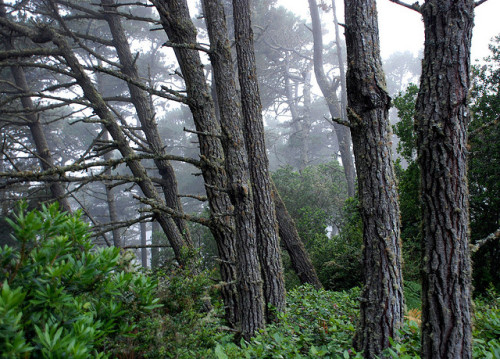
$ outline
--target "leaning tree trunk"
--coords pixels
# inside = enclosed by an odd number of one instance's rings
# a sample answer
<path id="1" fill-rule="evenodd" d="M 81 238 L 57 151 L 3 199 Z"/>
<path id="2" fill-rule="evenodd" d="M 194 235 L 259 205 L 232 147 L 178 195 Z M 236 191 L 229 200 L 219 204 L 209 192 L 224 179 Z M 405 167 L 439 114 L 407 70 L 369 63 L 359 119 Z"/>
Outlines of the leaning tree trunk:
<path id="1" fill-rule="evenodd" d="M 162 179 L 161 187 L 165 198 L 166 205 L 180 213 L 183 213 L 182 205 L 179 199 L 177 182 L 173 167 L 169 160 L 160 157 L 166 155 L 165 146 L 161 139 L 155 119 L 155 112 L 147 93 L 135 85 L 129 82 L 128 86 L 132 103 L 135 107 L 138 119 L 141 124 L 141 128 L 154 155 L 155 155 L 154 162 Z M 138 83 L 142 82 L 129 46 L 116 6 L 116 0 L 100 0 L 104 10 L 104 16 L 110 29 L 121 67 L 120 71 L 132 80 Z M 186 242 L 192 244 L 192 242 L 187 224 L 185 220 L 179 217 L 174 217 L 174 220 L 178 227 Z"/>
<path id="2" fill-rule="evenodd" d="M 309 283 L 317 289 L 321 289 L 323 287 L 317 276 L 317 274 L 303 243 L 299 235 L 294 222 L 288 211 L 273 182 L 272 184 L 274 201 L 276 209 L 276 213 L 279 226 L 279 234 L 285 248 L 290 256 L 291 264 L 301 283 Z"/>
<path id="3" fill-rule="evenodd" d="M 238 279 L 237 284 L 240 302 L 240 323 L 242 336 L 247 339 L 253 336 L 256 330 L 261 329 L 265 326 L 264 296 L 262 290 L 262 280 L 258 258 L 255 217 L 252 188 L 243 131 L 243 120 L 235 82 L 230 43 L 228 37 L 223 5 L 217 0 L 203 0 L 203 8 L 210 40 L 211 49 L 210 58 L 213 67 L 217 101 L 219 109 L 223 143 L 225 149 L 230 198 L 234 205 L 234 214 L 236 225 Z"/>
<path id="4" fill-rule="evenodd" d="M 55 162 L 53 158 L 41 123 L 36 113 L 36 110 L 31 97 L 23 96 L 21 102 L 27 121 L 27 125 L 30 131 L 37 154 L 39 158 L 40 165 L 43 170 L 55 169 Z M 66 192 L 61 182 L 57 181 L 55 175 L 51 179 L 49 186 L 52 196 L 60 204 L 62 209 L 68 212 L 72 211 L 66 196 Z M 30 93 L 24 70 L 21 66 L 14 65 L 10 67 L 15 83 L 19 90 L 25 93 Z M 6 14 L 3 0 L 0 3 L 0 16 L 5 18 Z M 7 40 L 4 43 L 7 50 L 13 50 L 15 49 L 11 41 Z"/>
<path id="5" fill-rule="evenodd" d="M 466 158 L 467 132 L 469 117 L 467 102 L 470 80 L 469 70 L 474 4 L 474 0 L 428 0 L 421 8 L 425 26 L 425 46 L 420 89 L 416 104 L 417 112 L 416 119 L 418 158 L 421 171 L 421 189 L 423 226 L 422 337 L 422 357 L 427 358 L 471 358 L 471 268 L 468 243 L 468 199 Z"/>
<path id="6" fill-rule="evenodd" d="M 278 312 L 283 311 L 285 306 L 285 288 L 282 263 L 274 204 L 271 194 L 271 183 L 264 137 L 264 126 L 262 116 L 262 108 L 257 80 L 253 35 L 250 16 L 251 12 L 249 0 L 233 0 L 234 27 L 239 79 L 241 91 L 241 101 L 245 130 L 245 140 L 248 153 L 257 224 L 257 236 L 259 255 L 264 283 L 264 293 L 267 305 L 266 317 L 269 321 L 275 317 L 269 309 L 269 304 Z"/>
<path id="7" fill-rule="evenodd" d="M 364 353 L 365 358 L 373 358 L 380 355 L 384 348 L 389 347 L 389 338 L 398 336 L 397 330 L 402 326 L 404 309 L 400 233 L 400 217 L 395 173 L 393 168 L 390 141 L 391 133 L 388 115 L 390 100 L 387 91 L 380 55 L 376 5 L 375 0 L 345 0 L 346 38 L 348 62 L 347 81 L 348 111 L 354 148 L 358 178 L 360 210 L 363 223 L 363 261 L 364 283 L 361 296 L 359 325 L 355 341 L 356 348 Z"/>
<path id="8" fill-rule="evenodd" d="M 222 287 L 222 294 L 226 309 L 226 319 L 231 326 L 236 326 L 238 319 L 238 295 L 236 287 L 237 272 L 236 267 L 236 248 L 235 223 L 232 215 L 234 208 L 227 192 L 228 183 L 225 167 L 225 160 L 223 148 L 220 140 L 221 132 L 220 125 L 216 118 L 214 105 L 210 94 L 210 90 L 206 82 L 203 66 L 198 50 L 194 49 L 196 42 L 196 29 L 191 21 L 186 0 L 152 0 L 159 13 L 162 25 L 169 39 L 173 43 L 175 53 L 185 82 L 189 105 L 197 130 L 202 162 L 202 172 L 211 212 L 211 229 L 217 244 L 222 279 L 225 283 Z"/>
<path id="9" fill-rule="evenodd" d="M 170 216 L 163 212 L 165 205 L 158 193 L 152 181 L 148 176 L 146 170 L 137 158 L 135 151 L 131 148 L 125 135 L 120 127 L 116 122 L 114 116 L 92 82 L 64 37 L 57 33 L 52 29 L 48 27 L 38 28 L 37 30 L 33 30 L 25 26 L 6 21 L 2 21 L 5 26 L 9 26 L 12 30 L 25 36 L 31 39 L 35 42 L 41 43 L 51 42 L 56 45 L 75 79 L 86 98 L 92 105 L 95 115 L 97 115 L 113 139 L 119 151 L 125 160 L 127 165 L 136 179 L 136 182 L 148 200 L 148 204 L 152 205 L 156 218 L 167 235 L 176 257 L 179 262 L 183 263 L 182 252 L 182 248 L 187 246 L 184 241 L 175 223 Z"/>
<path id="10" fill-rule="evenodd" d="M 342 109 L 336 92 L 337 86 L 329 81 L 324 71 L 323 62 L 323 42 L 321 24 L 318 8 L 316 0 L 309 0 L 309 5 L 312 23 L 314 46 L 314 70 L 317 82 L 326 101 L 332 118 L 343 118 Z M 355 182 L 356 176 L 351 149 L 351 138 L 348 127 L 334 123 L 334 127 L 337 137 L 343 166 L 348 188 L 348 194 L 351 198 L 355 195 Z"/>

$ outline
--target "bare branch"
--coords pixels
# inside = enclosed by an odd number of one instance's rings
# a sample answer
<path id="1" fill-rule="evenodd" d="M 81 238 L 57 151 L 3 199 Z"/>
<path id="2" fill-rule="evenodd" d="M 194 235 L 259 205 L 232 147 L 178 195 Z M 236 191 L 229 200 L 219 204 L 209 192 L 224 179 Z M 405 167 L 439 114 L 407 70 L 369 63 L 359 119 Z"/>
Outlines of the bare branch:
<path id="1" fill-rule="evenodd" d="M 210 54 L 211 50 L 203 45 L 203 44 L 194 43 L 190 44 L 184 44 L 174 43 L 170 41 L 168 41 L 163 44 L 163 46 L 167 47 L 188 49 L 197 50 Z"/>
<path id="2" fill-rule="evenodd" d="M 351 123 L 347 120 L 344 120 L 341 118 L 328 117 L 324 116 L 324 119 L 328 121 L 331 125 L 334 125 L 336 123 L 350 128 L 351 127 Z"/>
<path id="3" fill-rule="evenodd" d="M 417 2 L 416 2 L 412 4 L 408 4 L 402 1 L 398 0 L 388 0 L 390 1 L 397 4 L 407 8 L 415 11 L 419 13 L 421 13 L 421 5 Z"/>
<path id="4" fill-rule="evenodd" d="M 481 247 L 488 243 L 492 241 L 500 238 L 500 228 L 486 237 L 478 241 L 473 245 L 471 246 L 471 250 L 473 253 L 478 251 Z"/>
<path id="5" fill-rule="evenodd" d="M 474 3 L 476 4 L 474 6 L 476 7 L 486 2 L 487 1 L 489 0 L 480 0 Z"/>

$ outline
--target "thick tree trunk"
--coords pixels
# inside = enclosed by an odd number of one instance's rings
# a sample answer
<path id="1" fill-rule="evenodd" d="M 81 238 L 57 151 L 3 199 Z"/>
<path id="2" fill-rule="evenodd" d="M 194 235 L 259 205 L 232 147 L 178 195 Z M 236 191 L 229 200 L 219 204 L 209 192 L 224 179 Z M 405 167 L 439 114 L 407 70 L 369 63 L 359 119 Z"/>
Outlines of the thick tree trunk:
<path id="1" fill-rule="evenodd" d="M 420 89 L 417 101 L 417 113 L 416 117 L 418 160 L 421 170 L 421 187 L 423 223 L 422 358 L 471 358 L 471 290 L 471 268 L 468 243 L 468 199 L 466 158 L 467 130 L 469 119 L 467 102 L 470 80 L 470 50 L 472 33 L 474 0 L 428 0 L 421 8 L 425 26 L 425 46 Z"/>
<path id="2" fill-rule="evenodd" d="M 178 191 L 177 182 L 173 167 L 168 160 L 158 158 L 165 155 L 165 146 L 161 139 L 155 119 L 155 112 L 147 93 L 129 82 L 128 85 L 132 103 L 135 107 L 140 124 L 153 153 L 158 156 L 154 161 L 157 168 L 162 179 L 161 185 L 165 199 L 166 205 L 180 213 L 184 212 L 178 196 Z M 121 66 L 120 70 L 131 79 L 137 82 L 142 82 L 130 50 L 129 44 L 122 26 L 120 17 L 117 12 L 117 8 L 113 5 L 117 2 L 114 0 L 100 0 L 105 11 L 104 16 L 107 22 L 113 37 L 113 43 L 116 49 Z M 192 245 L 192 242 L 186 221 L 177 217 L 173 218 L 186 242 Z"/>
<path id="3" fill-rule="evenodd" d="M 248 154 L 254 199 L 257 229 L 257 238 L 262 274 L 264 281 L 264 292 L 266 303 L 272 305 L 276 311 L 283 311 L 285 306 L 285 289 L 283 271 L 274 204 L 271 195 L 271 183 L 268 166 L 268 161 L 264 138 L 264 126 L 262 116 L 262 108 L 257 80 L 253 38 L 253 32 L 251 26 L 249 0 L 233 0 L 234 27 L 239 79 L 241 91 L 241 100 L 245 129 L 245 138 Z M 275 317 L 267 305 L 266 315 L 269 321 Z"/>
<path id="4" fill-rule="evenodd" d="M 234 208 L 234 214 L 236 225 L 238 272 L 237 286 L 240 300 L 240 321 L 242 336 L 247 339 L 254 335 L 255 331 L 265 326 L 264 296 L 262 290 L 262 282 L 257 247 L 255 216 L 252 190 L 247 156 L 243 133 L 243 120 L 235 82 L 230 44 L 228 39 L 224 8 L 218 0 L 203 0 L 203 6 L 211 47 L 210 59 L 213 67 L 217 101 L 219 108 L 222 136 L 226 157 L 226 167 L 229 181 L 229 192 Z"/>
<path id="5" fill-rule="evenodd" d="M 364 284 L 361 296 L 359 328 L 355 339 L 355 347 L 364 353 L 365 358 L 373 358 L 380 355 L 384 348 L 389 347 L 389 337 L 396 338 L 398 329 L 402 326 L 404 311 L 399 211 L 396 179 L 393 167 L 390 142 L 391 132 L 388 117 L 390 102 L 386 87 L 380 56 L 376 5 L 375 0 L 345 0 L 345 9 L 347 53 L 348 57 L 347 88 L 350 121 L 358 177 L 359 199 L 363 224 L 363 260 Z"/>
<path id="6" fill-rule="evenodd" d="M 274 201 L 276 209 L 276 213 L 279 227 L 279 235 L 290 257 L 292 266 L 302 284 L 303 283 L 309 283 L 317 289 L 319 289 L 323 287 L 317 276 L 317 274 L 308 254 L 301 239 L 300 238 L 293 220 L 289 214 L 278 192 L 276 186 L 272 183 Z"/>
<path id="7" fill-rule="evenodd" d="M 236 248 L 235 223 L 232 214 L 234 209 L 227 192 L 228 187 L 223 147 L 220 140 L 221 130 L 215 115 L 215 110 L 208 85 L 207 85 L 200 56 L 197 50 L 187 47 L 175 47 L 174 51 L 184 78 L 190 109 L 192 113 L 198 135 L 202 163 L 202 171 L 211 212 L 212 225 L 211 229 L 217 244 L 220 262 L 221 277 L 225 284 L 222 289 L 222 293 L 226 309 L 226 318 L 230 326 L 236 326 L 238 319 L 238 295 L 236 287 L 237 274 L 236 265 Z M 163 27 L 170 41 L 176 44 L 191 45 L 196 43 L 196 29 L 191 21 L 187 4 L 185 0 L 152 0 L 159 13 Z"/>
<path id="8" fill-rule="evenodd" d="M 330 83 L 324 71 L 323 64 L 323 43 L 321 25 L 318 8 L 316 0 L 309 0 L 309 5 L 312 22 L 314 45 L 314 70 L 317 82 L 323 95 L 326 100 L 330 114 L 334 118 L 342 118 L 342 111 L 340 102 L 336 93 L 337 87 Z M 343 166 L 348 186 L 348 195 L 352 198 L 355 194 L 355 183 L 356 175 L 351 148 L 351 137 L 349 129 L 345 126 L 335 123 L 334 127 L 337 137 Z"/>

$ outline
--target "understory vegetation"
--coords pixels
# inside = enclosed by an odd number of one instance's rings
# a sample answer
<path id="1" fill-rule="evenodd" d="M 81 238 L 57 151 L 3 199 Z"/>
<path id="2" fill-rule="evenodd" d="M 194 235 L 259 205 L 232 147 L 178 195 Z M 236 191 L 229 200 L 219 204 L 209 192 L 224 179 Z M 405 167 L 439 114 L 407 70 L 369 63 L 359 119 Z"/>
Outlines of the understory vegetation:
<path id="1" fill-rule="evenodd" d="M 202 261 L 183 268 L 176 266 L 166 267 L 155 272 L 145 271 L 135 265 L 129 252 L 120 252 L 115 248 L 96 248 L 90 241 L 90 229 L 78 216 L 59 212 L 57 204 L 28 212 L 24 203 L 9 222 L 14 231 L 15 245 L 1 247 L 0 351 L 3 358 L 52 358 L 56 357 L 97 358 L 117 357 L 124 358 L 296 358 L 360 358 L 351 345 L 355 331 L 359 292 L 357 287 L 340 291 L 317 290 L 308 285 L 297 286 L 287 292 L 287 311 L 280 315 L 277 322 L 269 326 L 250 341 L 237 338 L 232 330 L 224 325 L 222 304 L 215 270 L 203 267 Z M 500 315 L 498 294 L 492 287 L 475 300 L 474 358 L 498 358 L 500 354 Z M 420 316 L 419 284 L 415 282 L 407 282 L 405 290 L 407 309 L 406 319 L 400 342 L 394 342 L 386 355 L 396 358 L 418 358 L 420 346 L 419 330 Z"/>

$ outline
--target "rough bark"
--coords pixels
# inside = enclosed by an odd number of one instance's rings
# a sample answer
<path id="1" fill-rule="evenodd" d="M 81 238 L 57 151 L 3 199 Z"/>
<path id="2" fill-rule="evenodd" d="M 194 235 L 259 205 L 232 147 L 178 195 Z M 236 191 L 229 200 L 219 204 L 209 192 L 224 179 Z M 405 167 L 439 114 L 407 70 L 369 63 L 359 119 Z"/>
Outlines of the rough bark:
<path id="1" fill-rule="evenodd" d="M 472 33 L 474 0 L 429 0 L 421 7 L 425 28 L 425 46 L 420 89 L 416 104 L 417 112 L 416 118 L 418 161 L 421 171 L 421 189 L 423 228 L 422 335 L 422 358 L 471 358 L 471 268 L 468 241 L 468 199 L 466 158 L 467 130 L 469 119 L 467 102 L 470 80 L 470 50 Z"/>
<path id="2" fill-rule="evenodd" d="M 317 82 L 323 95 L 326 100 L 330 114 L 334 118 L 342 118 L 342 109 L 336 91 L 338 86 L 328 80 L 323 67 L 323 43 L 321 25 L 318 8 L 316 0 L 309 0 L 309 5 L 312 23 L 314 46 L 314 70 Z M 348 187 L 348 195 L 352 198 L 355 194 L 355 183 L 356 175 L 351 148 L 351 136 L 347 127 L 334 122 L 334 127 L 338 140 L 340 153 Z"/>
<path id="3" fill-rule="evenodd" d="M 390 99 L 386 90 L 385 76 L 383 72 L 380 55 L 376 4 L 374 0 L 345 0 L 346 38 L 348 62 L 347 81 L 348 111 L 354 148 L 358 178 L 358 190 L 363 229 L 363 264 L 364 284 L 361 296 L 359 325 L 354 344 L 358 350 L 363 351 L 365 358 L 373 358 L 380 355 L 384 348 L 389 347 L 389 337 L 395 338 L 403 320 L 403 285 L 401 267 L 400 218 L 395 174 L 393 168 L 390 141 L 391 134 L 388 114 Z"/>
<path id="4" fill-rule="evenodd" d="M 35 107 L 31 98 L 24 95 L 21 99 L 21 103 L 25 113 L 24 115 L 27 120 L 27 125 L 30 131 L 33 142 L 35 146 L 36 152 L 39 158 L 40 165 L 43 170 L 47 170 L 55 168 L 55 162 L 50 151 L 43 127 L 38 116 L 37 116 Z M 65 190 L 61 182 L 51 180 L 49 186 L 53 199 L 58 201 L 61 207 L 64 211 L 71 212 L 71 208 L 67 199 Z M 16 85 L 19 89 L 25 93 L 29 93 L 30 91 L 26 78 L 24 70 L 21 66 L 11 66 L 10 69 Z M 4 38 L 4 43 L 7 50 L 16 50 L 10 39 Z M 5 18 L 6 14 L 3 1 L 0 1 L 0 16 Z"/>
<path id="5" fill-rule="evenodd" d="M 142 130 L 153 153 L 158 156 L 154 161 L 162 180 L 161 186 L 167 206 L 182 214 L 183 208 L 178 196 L 178 189 L 177 182 L 173 167 L 169 161 L 165 159 L 158 159 L 162 156 L 166 155 L 165 146 L 161 139 L 155 119 L 155 112 L 147 93 L 131 83 L 128 83 L 131 101 L 135 108 Z M 120 71 L 134 81 L 140 83 L 142 82 L 129 46 L 116 6 L 112 6 L 117 2 L 114 0 L 100 0 L 104 10 L 104 15 L 109 27 L 121 66 Z M 186 221 L 178 217 L 173 218 L 186 242 L 192 246 L 192 242 Z"/>
<path id="6" fill-rule="evenodd" d="M 238 319 L 238 295 L 236 287 L 237 272 L 236 267 L 236 257 L 235 224 L 232 216 L 234 208 L 227 193 L 228 186 L 223 148 L 220 140 L 221 130 L 215 115 L 215 111 L 209 88 L 206 81 L 201 60 L 198 51 L 187 46 L 173 48 L 185 82 L 190 109 L 192 113 L 198 135 L 198 139 L 200 146 L 200 155 L 202 162 L 202 171 L 211 213 L 212 225 L 211 229 L 217 244 L 220 263 L 221 278 L 226 283 L 222 288 L 222 293 L 226 309 L 226 318 L 230 326 L 236 326 Z M 190 18 L 188 7 L 185 0 L 152 0 L 159 13 L 162 25 L 170 41 L 176 44 L 192 45 L 196 43 L 196 30 Z"/>
<path id="7" fill-rule="evenodd" d="M 302 284 L 303 283 L 309 283 L 317 289 L 319 289 L 323 287 L 317 276 L 317 274 L 303 243 L 298 233 L 294 222 L 287 210 L 284 203 L 279 194 L 273 181 L 272 185 L 274 202 L 276 208 L 276 212 L 279 228 L 279 235 L 290 257 L 292 266 Z"/>
<path id="8" fill-rule="evenodd" d="M 285 289 L 283 271 L 274 203 L 271 194 L 271 183 L 268 166 L 268 161 L 264 138 L 264 128 L 262 116 L 262 108 L 257 80 L 253 36 L 250 17 L 251 12 L 249 0 L 233 0 L 233 6 L 234 28 L 242 109 L 245 129 L 244 135 L 249 159 L 256 218 L 259 256 L 264 282 L 264 292 L 266 303 L 266 318 L 271 321 L 275 316 L 269 309 L 269 304 L 277 311 L 283 311 L 285 306 Z"/>
<path id="9" fill-rule="evenodd" d="M 224 8 L 218 0 L 203 0 L 203 6 L 211 47 L 210 57 L 213 68 L 216 92 L 222 131 L 222 136 L 226 157 L 226 166 L 231 200 L 234 206 L 234 214 L 236 225 L 238 272 L 237 286 L 240 300 L 240 322 L 242 336 L 247 339 L 254 335 L 255 331 L 264 327 L 265 323 L 264 297 L 262 290 L 262 280 L 257 249 L 255 217 L 253 198 L 248 161 L 243 133 L 243 120 L 235 82 L 230 44 L 228 39 Z"/>

